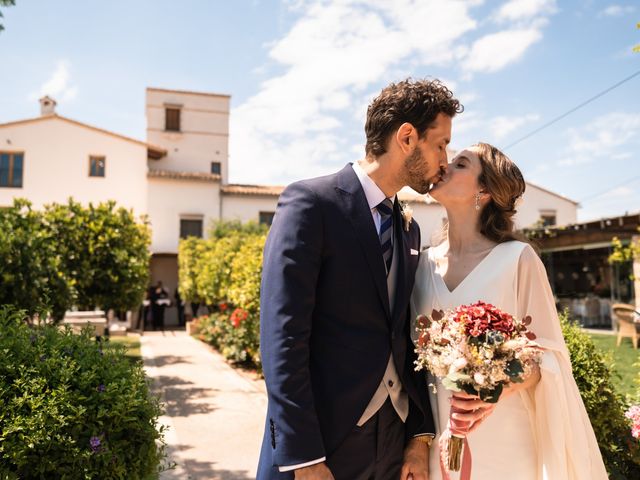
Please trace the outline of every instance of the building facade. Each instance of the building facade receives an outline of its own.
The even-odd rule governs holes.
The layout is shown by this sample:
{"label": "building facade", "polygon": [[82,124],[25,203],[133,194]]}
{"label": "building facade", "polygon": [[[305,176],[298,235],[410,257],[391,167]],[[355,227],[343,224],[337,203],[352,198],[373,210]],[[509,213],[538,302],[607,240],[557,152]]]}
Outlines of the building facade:
{"label": "building facade", "polygon": [[[271,223],[282,186],[229,184],[229,127],[230,97],[225,95],[153,88],[146,88],[147,140],[142,141],[92,126],[57,114],[55,101],[47,96],[40,100],[41,113],[39,117],[0,124],[0,206],[11,204],[16,197],[28,198],[37,208],[51,202],[66,202],[69,197],[84,203],[114,200],[119,205],[133,210],[136,215],[148,215],[152,231],[152,281],[161,280],[173,296],[178,277],[177,256],[180,238],[190,235],[204,236],[211,222],[222,219]],[[560,225],[576,222],[577,203],[529,183],[517,216],[518,227],[528,227],[541,222]],[[423,246],[431,245],[446,221],[446,212],[436,201],[411,191],[402,191],[398,197],[412,206],[414,219],[421,225]],[[176,312],[168,311],[167,324],[172,322]]]}

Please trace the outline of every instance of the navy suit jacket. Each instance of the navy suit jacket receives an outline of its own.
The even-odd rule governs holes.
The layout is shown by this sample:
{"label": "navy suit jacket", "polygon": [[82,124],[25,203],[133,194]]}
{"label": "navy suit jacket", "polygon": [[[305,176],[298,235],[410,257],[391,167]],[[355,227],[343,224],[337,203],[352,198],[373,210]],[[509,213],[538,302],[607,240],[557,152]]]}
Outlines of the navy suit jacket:
{"label": "navy suit jacket", "polygon": [[335,174],[291,184],[281,195],[264,251],[261,292],[261,354],[268,395],[268,412],[257,479],[286,478],[277,474],[277,466],[297,465],[330,455],[340,444],[357,423],[381,381],[391,353],[409,399],[409,416],[406,423],[408,439],[416,434],[435,433],[424,374],[414,372],[415,353],[409,330],[408,306],[419,256],[410,254],[410,250],[420,251],[420,232],[415,220],[405,232],[399,204],[394,205],[395,249],[400,248],[395,308],[390,311],[385,270],[378,234],[362,187],[350,164]]}

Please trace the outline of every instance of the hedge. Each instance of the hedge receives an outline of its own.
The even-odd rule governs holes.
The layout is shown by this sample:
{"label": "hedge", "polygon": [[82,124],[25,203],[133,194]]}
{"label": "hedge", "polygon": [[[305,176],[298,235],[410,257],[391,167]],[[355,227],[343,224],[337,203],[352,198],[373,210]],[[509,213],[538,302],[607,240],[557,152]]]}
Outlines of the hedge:
{"label": "hedge", "polygon": [[197,337],[216,347],[227,359],[260,368],[259,347],[259,303],[262,253],[266,239],[266,227],[255,224],[242,224],[238,222],[217,222],[210,230],[208,239],[189,238],[181,241],[179,249],[179,285],[184,297],[187,301],[205,302],[211,314],[197,319]]}
{"label": "hedge", "polygon": [[69,327],[63,330],[51,324],[31,326],[25,322],[25,312],[6,306],[0,308],[0,436],[0,478],[7,479],[152,479],[157,478],[165,455],[163,433],[157,422],[161,410],[159,402],[151,393],[140,362],[132,363],[124,354],[125,346],[93,341],[89,329],[80,335],[72,333]]}
{"label": "hedge", "polygon": [[573,373],[594,430],[610,479],[617,480],[640,478],[640,444],[632,437],[629,421],[624,415],[627,406],[621,395],[616,390],[611,380],[612,374],[604,354],[578,326],[568,321],[566,314],[561,315],[561,325],[572,363]]}

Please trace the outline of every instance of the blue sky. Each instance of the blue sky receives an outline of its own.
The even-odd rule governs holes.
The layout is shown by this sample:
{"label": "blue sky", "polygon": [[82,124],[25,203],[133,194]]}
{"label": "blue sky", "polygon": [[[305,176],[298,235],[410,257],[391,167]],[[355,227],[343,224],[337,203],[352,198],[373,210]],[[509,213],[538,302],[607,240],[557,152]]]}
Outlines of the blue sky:
{"label": "blue sky", "polygon": [[[640,70],[640,54],[631,51],[640,41],[640,4],[635,0],[620,1],[594,0],[545,0],[459,1],[453,0],[215,1],[199,0],[73,1],[17,0],[17,6],[3,9],[5,30],[0,35],[0,123],[38,115],[37,97],[48,92],[58,100],[59,114],[138,138],[145,138],[144,89],[150,86],[231,94],[230,177],[232,182],[278,184],[333,171],[363,155],[363,120],[368,102],[389,82],[409,76],[442,78],[465,105],[465,112],[454,120],[452,145],[456,150],[481,139],[502,148],[610,86]],[[547,129],[506,150],[528,180],[581,202],[580,220],[640,211],[640,80],[638,76]]]}

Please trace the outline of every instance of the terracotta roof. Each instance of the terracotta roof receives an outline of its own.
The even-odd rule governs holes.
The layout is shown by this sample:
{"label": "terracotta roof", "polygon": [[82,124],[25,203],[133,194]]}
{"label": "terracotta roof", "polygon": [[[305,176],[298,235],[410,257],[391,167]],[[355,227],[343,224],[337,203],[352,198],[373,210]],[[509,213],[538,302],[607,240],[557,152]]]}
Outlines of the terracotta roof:
{"label": "terracotta roof", "polygon": [[82,127],[117,138],[147,147],[148,158],[157,159],[161,158],[167,154],[166,149],[138,140],[84,123],[56,114],[51,114],[22,120],[4,123],[0,123],[0,128],[51,120],[55,119],[64,121],[73,125]]}
{"label": "terracotta roof", "polygon": [[182,180],[193,181],[218,182],[221,180],[221,176],[217,174],[213,174],[204,172],[187,172],[156,169],[149,169],[147,175],[148,178],[158,178]]}
{"label": "terracotta roof", "polygon": [[205,96],[222,97],[230,98],[232,95],[224,94],[213,93],[193,91],[183,90],[168,89],[151,87],[147,87],[146,90],[149,91],[155,91],[171,93],[184,94],[189,94]]}
{"label": "terracotta roof", "polygon": [[281,194],[285,187],[281,186],[255,185],[228,184],[222,187],[222,193],[232,195],[253,195],[274,196],[278,196]]}

